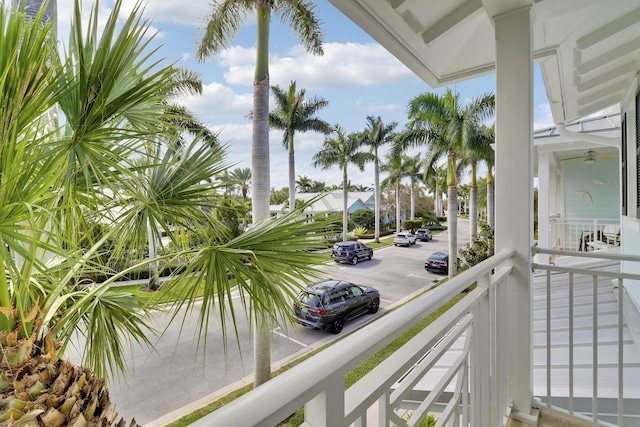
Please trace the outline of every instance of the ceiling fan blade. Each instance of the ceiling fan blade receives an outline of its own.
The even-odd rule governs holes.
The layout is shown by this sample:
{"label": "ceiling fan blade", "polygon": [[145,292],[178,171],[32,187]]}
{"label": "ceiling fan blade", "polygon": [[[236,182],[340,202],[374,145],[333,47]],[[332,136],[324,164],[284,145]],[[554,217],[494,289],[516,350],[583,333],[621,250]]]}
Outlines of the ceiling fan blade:
{"label": "ceiling fan blade", "polygon": [[572,157],[560,159],[560,161],[573,160],[578,159],[582,159],[586,158],[582,155],[580,156]]}

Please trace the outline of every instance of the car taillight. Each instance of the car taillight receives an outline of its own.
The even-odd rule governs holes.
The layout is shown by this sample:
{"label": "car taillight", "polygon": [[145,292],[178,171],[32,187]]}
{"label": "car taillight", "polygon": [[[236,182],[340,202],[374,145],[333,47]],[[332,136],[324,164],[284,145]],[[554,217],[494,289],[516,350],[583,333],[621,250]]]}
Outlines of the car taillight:
{"label": "car taillight", "polygon": [[318,310],[309,310],[309,311],[311,314],[322,315],[326,314],[326,310],[325,309],[322,309]]}

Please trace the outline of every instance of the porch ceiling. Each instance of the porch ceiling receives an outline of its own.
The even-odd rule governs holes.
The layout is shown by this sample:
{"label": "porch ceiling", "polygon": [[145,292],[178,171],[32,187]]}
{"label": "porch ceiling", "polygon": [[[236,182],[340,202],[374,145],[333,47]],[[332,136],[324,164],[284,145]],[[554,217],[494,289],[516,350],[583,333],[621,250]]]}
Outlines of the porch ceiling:
{"label": "porch ceiling", "polygon": [[495,39],[491,17],[506,13],[528,5],[532,6],[534,55],[541,68],[555,123],[566,123],[621,102],[636,76],[640,62],[640,3],[635,0],[489,0],[330,0],[333,4],[373,37],[432,87],[437,87],[495,72]]}

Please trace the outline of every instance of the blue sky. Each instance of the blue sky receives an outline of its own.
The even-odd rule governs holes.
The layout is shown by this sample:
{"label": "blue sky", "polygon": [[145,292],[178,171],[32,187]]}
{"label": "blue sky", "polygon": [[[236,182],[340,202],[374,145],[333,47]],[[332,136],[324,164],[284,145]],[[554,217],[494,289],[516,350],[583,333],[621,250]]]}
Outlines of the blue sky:
{"label": "blue sky", "polygon": [[[326,0],[319,0],[315,10],[325,34],[324,55],[318,58],[305,52],[294,33],[274,16],[271,27],[270,50],[270,83],[285,88],[294,80],[299,88],[305,88],[308,96],[321,96],[329,101],[329,105],[318,113],[321,118],[332,124],[339,124],[349,132],[365,129],[367,115],[380,116],[386,122],[397,121],[399,131],[406,122],[406,106],[411,98],[425,92],[442,93],[446,88],[433,89],[423,82]],[[145,7],[145,15],[158,33],[152,44],[161,46],[159,53],[167,62],[188,68],[201,74],[205,90],[202,96],[186,98],[182,101],[228,145],[228,160],[238,167],[250,167],[251,123],[246,117],[252,107],[252,100],[256,29],[254,16],[250,16],[235,38],[233,46],[203,63],[196,61],[195,50],[201,38],[210,6],[210,1],[149,0]],[[331,185],[341,183],[341,173],[338,169],[324,170],[311,167],[311,158],[322,147],[323,135],[306,133],[295,136],[296,173]],[[270,141],[271,187],[279,189],[287,186],[287,151],[282,147],[280,131],[272,131]],[[470,99],[495,90],[495,75],[490,75],[450,87],[464,99]],[[536,69],[534,119],[536,128],[553,124],[541,77]],[[58,0],[59,35],[63,39],[67,35],[73,0]],[[353,184],[373,185],[373,167],[368,165],[363,174],[356,169],[349,169],[349,178]],[[100,4],[106,14],[113,2],[103,0]],[[131,10],[135,1],[124,0],[125,10]],[[84,12],[88,16],[92,2],[85,1]]]}

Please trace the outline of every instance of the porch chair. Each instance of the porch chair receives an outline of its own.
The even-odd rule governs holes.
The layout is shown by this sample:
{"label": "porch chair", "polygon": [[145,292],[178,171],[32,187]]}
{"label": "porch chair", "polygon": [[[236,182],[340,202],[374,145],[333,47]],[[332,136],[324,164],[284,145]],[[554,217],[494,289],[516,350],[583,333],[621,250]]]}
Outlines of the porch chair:
{"label": "porch chair", "polygon": [[604,227],[602,234],[603,234],[604,240],[608,244],[619,246],[620,244],[620,224],[609,224]]}

